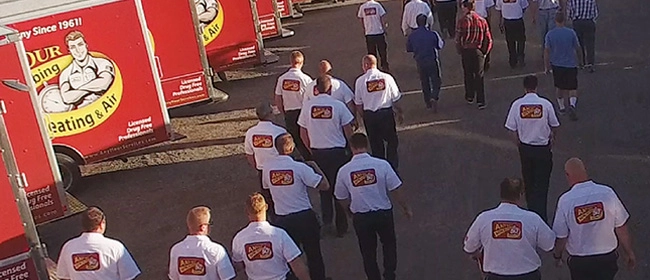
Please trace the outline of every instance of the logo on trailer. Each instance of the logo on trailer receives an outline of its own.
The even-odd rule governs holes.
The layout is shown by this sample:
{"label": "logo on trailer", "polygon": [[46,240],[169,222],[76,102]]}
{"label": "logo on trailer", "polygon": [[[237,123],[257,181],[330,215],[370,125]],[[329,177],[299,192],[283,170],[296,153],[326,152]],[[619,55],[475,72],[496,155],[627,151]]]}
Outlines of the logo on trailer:
{"label": "logo on trailer", "polygon": [[522,238],[522,231],[523,229],[521,221],[492,221],[492,233],[493,239],[510,239],[517,240]]}
{"label": "logo on trailer", "polygon": [[180,275],[190,275],[199,276],[206,275],[206,270],[205,259],[201,258],[193,257],[178,257],[178,271]]}
{"label": "logo on trailer", "polygon": [[520,117],[523,119],[539,119],[543,117],[543,106],[539,104],[533,104],[531,105],[521,105],[520,108]]}
{"label": "logo on trailer", "polygon": [[199,22],[202,33],[203,45],[205,46],[209,44],[217,38],[221,32],[223,28],[224,21],[223,8],[218,0],[194,0],[196,12],[198,17]]}
{"label": "logo on trailer", "polygon": [[273,258],[273,246],[271,242],[257,242],[255,243],[251,243],[245,244],[245,249],[246,255],[249,261],[265,260]]}
{"label": "logo on trailer", "polygon": [[333,114],[332,113],[333,110],[331,106],[312,106],[311,111],[311,117],[314,119],[332,119]]}
{"label": "logo on trailer", "polygon": [[273,146],[273,137],[270,135],[253,135],[252,139],[253,143],[253,147],[258,148],[272,148]]}
{"label": "logo on trailer", "polygon": [[605,218],[604,206],[602,202],[597,202],[574,207],[574,213],[577,224],[585,224],[602,220]]}
{"label": "logo on trailer", "polygon": [[272,185],[277,186],[283,186],[292,185],[294,182],[294,175],[293,170],[271,170],[270,173],[270,181]]}
{"label": "logo on trailer", "polygon": [[375,80],[367,81],[366,83],[367,87],[367,91],[370,93],[374,92],[381,91],[385,90],[386,86],[385,85],[385,80],[383,79],[377,79],[379,80]]}
{"label": "logo on trailer", "polygon": [[[116,63],[106,55],[100,52],[89,51],[87,42],[83,33],[75,30],[68,33],[63,40],[70,55],[63,55],[61,46],[52,46],[28,52],[32,77],[37,88],[39,97],[38,101],[40,109],[45,115],[48,130],[50,138],[69,136],[85,132],[98,126],[108,119],[117,109],[123,96],[123,82],[120,70]],[[41,58],[41,52],[47,54],[45,59]]]}
{"label": "logo on trailer", "polygon": [[77,271],[94,271],[99,270],[101,265],[100,262],[100,258],[99,253],[80,253],[78,254],[72,254],[72,260],[73,268]]}
{"label": "logo on trailer", "polygon": [[367,170],[362,170],[353,172],[350,174],[353,186],[356,187],[360,187],[375,184],[377,183],[377,181],[375,169],[365,169]]}

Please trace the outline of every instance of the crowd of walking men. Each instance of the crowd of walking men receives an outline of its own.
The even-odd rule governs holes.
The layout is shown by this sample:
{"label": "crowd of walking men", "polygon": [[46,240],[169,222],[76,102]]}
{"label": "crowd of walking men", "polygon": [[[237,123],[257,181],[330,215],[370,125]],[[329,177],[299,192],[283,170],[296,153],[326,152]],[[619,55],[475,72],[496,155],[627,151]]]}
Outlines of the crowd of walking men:
{"label": "crowd of walking men", "polygon": [[[245,136],[245,153],[250,165],[257,170],[260,192],[250,195],[245,202],[249,224],[233,237],[230,257],[224,247],[208,238],[212,223],[210,209],[204,206],[194,207],[187,216],[188,237],[171,247],[168,274],[170,279],[234,279],[241,270],[252,280],[273,279],[326,280],[327,276],[320,245],[322,236],[344,237],[348,231],[348,220],[350,215],[363,261],[363,267],[368,280],[396,280],[397,246],[393,216],[393,201],[397,203],[409,220],[414,214],[402,194],[402,182],[398,174],[399,167],[397,125],[404,120],[399,101],[402,95],[389,71],[386,55],[384,7],[373,0],[369,0],[359,7],[358,15],[365,29],[368,54],[362,58],[363,74],[358,77],[352,89],[343,81],[332,76],[332,66],[326,59],[319,62],[319,77],[315,80],[301,71],[306,57],[297,50],[290,55],[291,68],[277,79],[273,103],[263,102],[255,108],[259,123],[248,130]],[[537,95],[538,80],[534,75],[523,78],[524,95],[512,103],[505,124],[519,150],[523,179],[505,178],[500,185],[501,202],[496,208],[480,213],[469,228],[462,247],[479,265],[485,279],[541,279],[541,260],[536,248],[551,252],[559,265],[566,257],[572,280],[613,279],[618,270],[617,262],[619,245],[625,253],[627,265],[633,269],[636,260],[627,228],[629,214],[612,188],[592,182],[582,161],[577,158],[569,158],[564,167],[570,189],[559,198],[552,228],[547,225],[547,197],[552,166],[552,144],[560,123],[551,102]],[[81,215],[84,233],[63,245],[56,270],[59,279],[135,279],[141,272],[122,243],[104,236],[107,219],[99,208],[91,207]],[[481,10],[486,13],[490,0],[462,0],[459,4],[464,13],[454,27],[456,4],[440,3],[440,24],[445,34],[456,38],[457,51],[462,55],[468,103],[476,100],[480,108],[486,106],[482,83],[483,62],[493,46],[488,23],[476,11],[478,1],[482,2]],[[445,45],[438,32],[430,31],[433,21],[430,5],[419,0],[413,0],[405,6],[402,28],[407,38],[406,50],[413,53],[421,76],[426,106],[435,110],[440,86],[437,52]],[[566,110],[561,94],[568,94],[570,118],[575,120],[575,96],[573,63],[582,43],[573,31],[564,26],[565,16],[561,13],[552,17],[544,5],[555,0],[539,0],[539,22],[552,18],[558,27],[545,31],[545,59],[555,76],[560,113]],[[496,9],[503,13],[503,28],[520,31],[523,25],[518,18],[508,18],[514,4],[526,9],[526,0],[497,0]],[[523,65],[523,53],[518,36],[509,55],[511,66]],[[320,217],[313,209],[308,192],[309,188],[318,190],[320,198]],[[377,263],[377,237],[383,246],[383,274]],[[274,123],[277,113],[284,116],[284,127]],[[300,257],[304,251],[307,261],[306,267]],[[570,4],[592,0],[569,0]],[[363,128],[366,134],[354,131]]]}

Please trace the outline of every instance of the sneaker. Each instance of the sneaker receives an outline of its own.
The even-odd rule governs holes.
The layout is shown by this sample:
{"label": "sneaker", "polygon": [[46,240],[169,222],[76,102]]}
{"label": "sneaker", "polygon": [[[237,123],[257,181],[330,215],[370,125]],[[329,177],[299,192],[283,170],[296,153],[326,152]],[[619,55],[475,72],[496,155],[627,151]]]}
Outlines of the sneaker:
{"label": "sneaker", "polygon": [[576,107],[574,106],[569,106],[568,110],[569,112],[569,116],[572,121],[577,121],[578,119],[576,112]]}
{"label": "sneaker", "polygon": [[565,115],[566,113],[566,108],[563,108],[559,109],[560,116],[561,115]]}
{"label": "sneaker", "polygon": [[595,72],[595,68],[594,68],[593,64],[587,64],[586,66],[585,64],[585,68],[589,73],[593,73]]}
{"label": "sneaker", "polygon": [[470,105],[474,104],[474,99],[467,99],[466,97],[466,101],[468,105]]}
{"label": "sneaker", "polygon": [[434,99],[431,99],[430,102],[432,111],[434,114],[437,113],[437,103],[438,101]]}
{"label": "sneaker", "polygon": [[481,103],[479,104],[478,105],[478,109],[481,110],[485,109],[487,106],[485,103]]}

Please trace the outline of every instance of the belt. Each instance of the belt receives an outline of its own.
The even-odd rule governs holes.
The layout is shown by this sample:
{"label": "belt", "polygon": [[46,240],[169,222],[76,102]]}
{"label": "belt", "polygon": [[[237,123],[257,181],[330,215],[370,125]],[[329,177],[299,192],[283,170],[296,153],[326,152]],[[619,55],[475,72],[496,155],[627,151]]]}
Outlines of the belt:
{"label": "belt", "polygon": [[536,270],[527,273],[515,275],[503,275],[489,272],[485,273],[492,276],[508,278],[513,277],[520,277],[532,275],[538,273],[539,273],[539,269],[534,269]]}
{"label": "belt", "polygon": [[519,143],[523,146],[535,148],[539,148],[550,147],[550,144],[542,145],[538,145],[528,144],[521,142]]}
{"label": "belt", "polygon": [[359,215],[363,216],[363,215],[379,213],[384,212],[388,212],[392,211],[392,208],[388,209],[372,210],[371,211],[365,212],[359,212],[353,213],[353,216],[359,216]]}
{"label": "belt", "polygon": [[383,108],[378,109],[374,111],[370,110],[364,110],[364,112],[371,113],[378,113],[388,111],[392,111],[392,105],[391,107]]}
{"label": "belt", "polygon": [[522,18],[512,19],[506,19],[504,18],[505,21],[518,21],[523,20],[523,16]]}
{"label": "belt", "polygon": [[560,7],[558,6],[554,7],[548,8],[539,8],[540,11],[555,10],[556,10]]}
{"label": "belt", "polygon": [[[578,255],[570,255],[571,258],[579,258],[577,259],[584,258],[593,258],[609,256],[613,254],[617,254],[616,249],[615,249],[612,251],[607,253],[590,255],[576,256]],[[618,255],[617,256],[618,258]]]}
{"label": "belt", "polygon": [[343,150],[346,148],[344,147],[335,147],[331,148],[311,148],[311,150],[322,151],[328,151]]}
{"label": "belt", "polygon": [[313,210],[310,208],[311,209],[307,209],[296,212],[291,213],[284,215],[275,215],[278,217],[286,217],[294,215],[304,214],[309,212]]}

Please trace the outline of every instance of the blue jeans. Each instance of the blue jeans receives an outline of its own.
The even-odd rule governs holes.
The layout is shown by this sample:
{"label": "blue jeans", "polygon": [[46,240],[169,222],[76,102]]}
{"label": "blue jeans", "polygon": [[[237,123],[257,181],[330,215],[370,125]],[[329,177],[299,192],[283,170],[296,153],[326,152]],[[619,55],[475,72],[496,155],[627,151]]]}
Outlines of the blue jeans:
{"label": "blue jeans", "polygon": [[556,27],[555,19],[558,9],[554,9],[538,10],[537,23],[541,37],[542,50],[545,48],[545,37],[547,33],[551,30]]}
{"label": "blue jeans", "polygon": [[430,105],[432,99],[436,101],[439,99],[439,95],[441,86],[441,77],[439,67],[439,62],[436,61],[436,63],[418,64],[418,70],[422,88],[425,104]]}

